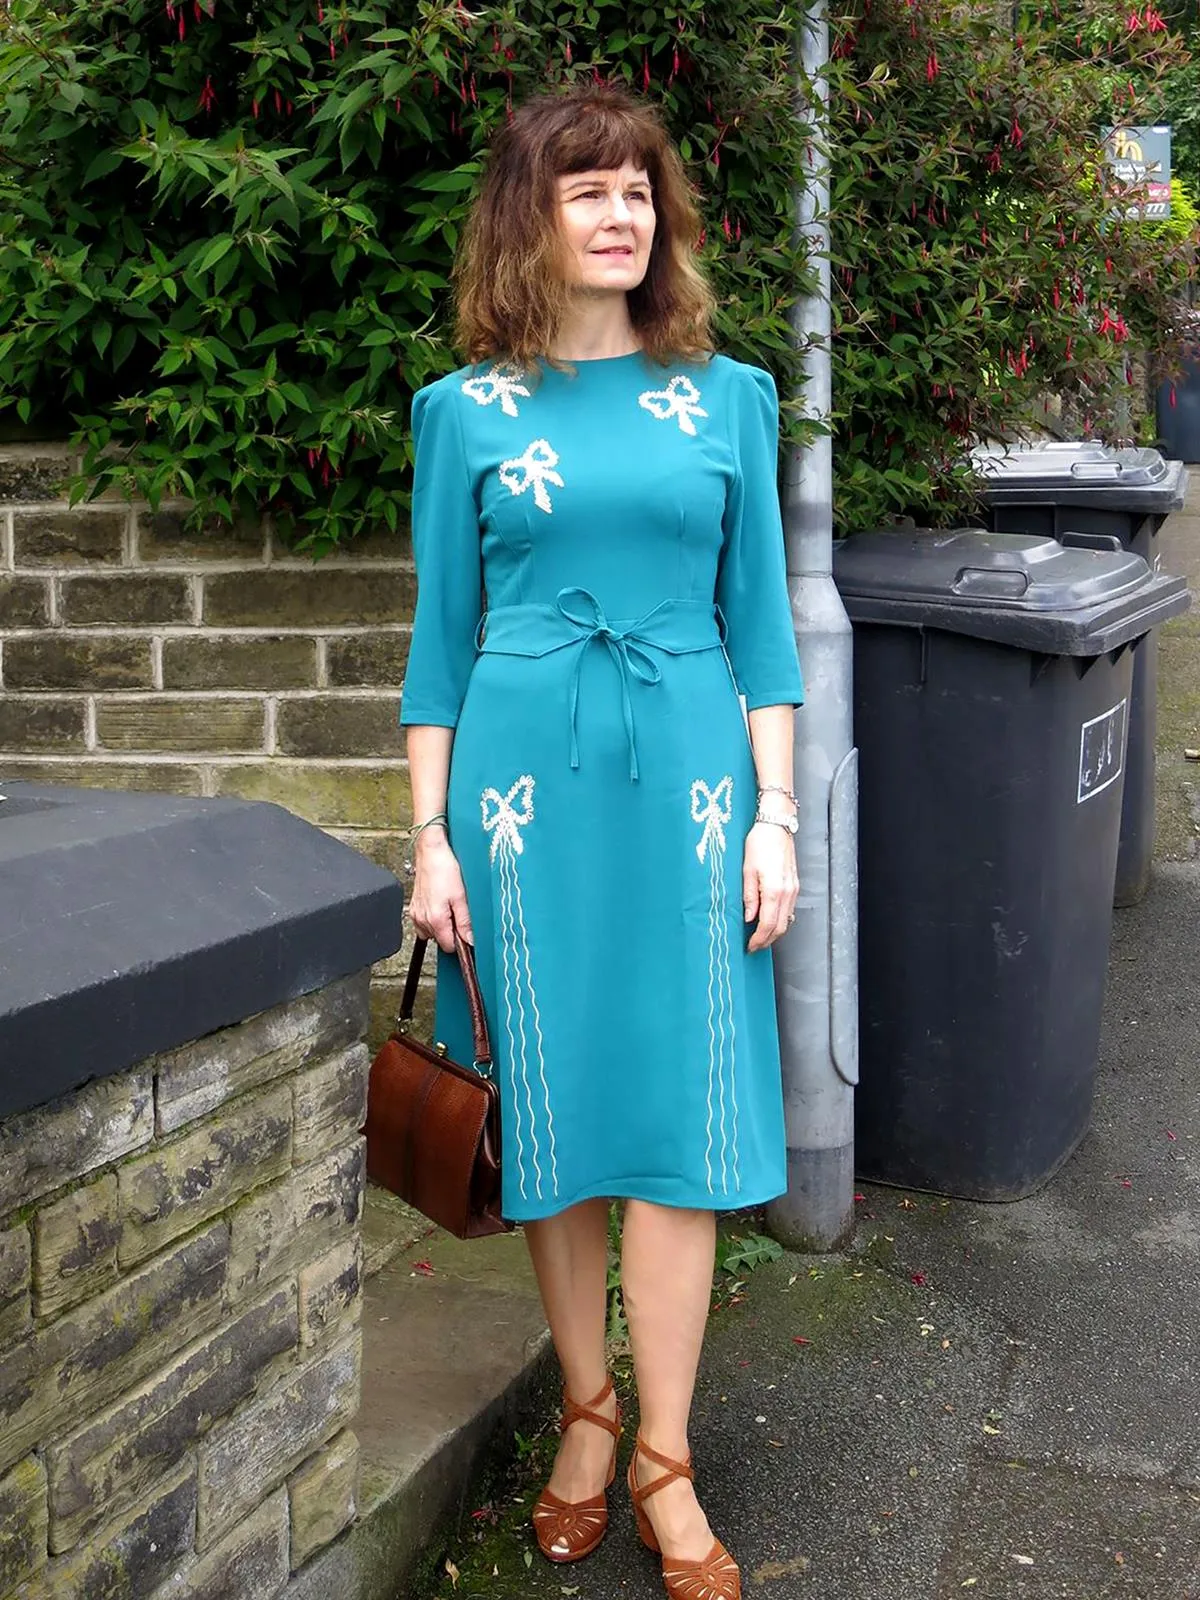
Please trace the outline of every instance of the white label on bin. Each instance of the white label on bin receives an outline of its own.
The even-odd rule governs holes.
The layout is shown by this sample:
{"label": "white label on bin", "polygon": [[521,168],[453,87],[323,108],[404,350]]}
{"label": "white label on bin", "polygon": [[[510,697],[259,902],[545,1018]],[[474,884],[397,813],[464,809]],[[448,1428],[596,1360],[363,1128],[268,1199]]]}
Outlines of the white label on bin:
{"label": "white label on bin", "polygon": [[1082,724],[1077,804],[1081,804],[1104,791],[1122,776],[1126,740],[1127,700],[1123,699],[1108,711]]}

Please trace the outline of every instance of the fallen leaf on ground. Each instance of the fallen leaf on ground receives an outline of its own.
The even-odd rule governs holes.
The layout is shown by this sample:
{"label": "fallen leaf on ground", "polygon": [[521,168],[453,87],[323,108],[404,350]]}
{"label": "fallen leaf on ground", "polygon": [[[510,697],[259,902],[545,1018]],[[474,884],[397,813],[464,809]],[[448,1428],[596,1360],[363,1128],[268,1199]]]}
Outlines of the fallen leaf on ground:
{"label": "fallen leaf on ground", "polygon": [[433,1276],[435,1270],[431,1262],[426,1259],[417,1261],[413,1265],[414,1272],[427,1276]]}
{"label": "fallen leaf on ground", "polygon": [[1033,1557],[1024,1554],[1010,1553],[1013,1560],[1018,1563],[1024,1565],[1035,1565]]}
{"label": "fallen leaf on ground", "polygon": [[445,1571],[450,1577],[453,1587],[457,1588],[459,1577],[460,1575],[459,1570],[451,1560],[447,1558],[445,1564]]}

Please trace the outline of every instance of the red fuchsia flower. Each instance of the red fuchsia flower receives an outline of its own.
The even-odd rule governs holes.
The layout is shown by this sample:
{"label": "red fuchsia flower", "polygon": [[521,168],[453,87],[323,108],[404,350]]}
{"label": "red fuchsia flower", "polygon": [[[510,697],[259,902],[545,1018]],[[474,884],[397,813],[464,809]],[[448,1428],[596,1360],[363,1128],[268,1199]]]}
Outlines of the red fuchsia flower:
{"label": "red fuchsia flower", "polygon": [[642,82],[644,91],[649,89],[651,78],[648,57],[648,53],[644,50],[643,63],[643,69]]}
{"label": "red fuchsia flower", "polygon": [[332,60],[336,59],[336,46],[333,38],[331,37],[329,41],[329,49],[330,59]]}
{"label": "red fuchsia flower", "polygon": [[732,230],[727,213],[723,215],[723,230],[727,241],[731,240],[732,236]]}
{"label": "red fuchsia flower", "polygon": [[1023,144],[1024,131],[1021,127],[1017,116],[1014,112],[1009,136],[1010,142],[1019,147]]}
{"label": "red fuchsia flower", "polygon": [[207,76],[198,99],[198,108],[210,114],[216,103],[217,97],[212,84],[211,76]]}
{"label": "red fuchsia flower", "polygon": [[252,114],[255,120],[258,120],[259,116],[259,101],[255,97],[252,101]]}
{"label": "red fuchsia flower", "polygon": [[283,102],[281,92],[277,87],[274,92],[275,109],[277,113],[282,112],[283,106]]}
{"label": "red fuchsia flower", "polygon": [[1126,24],[1127,31],[1131,33],[1138,31],[1142,25],[1142,20],[1140,14],[1135,11],[1128,16]]}
{"label": "red fuchsia flower", "polygon": [[985,164],[991,172],[995,173],[1001,169],[1002,163],[1002,156],[999,147],[995,146],[985,159]]}
{"label": "red fuchsia flower", "polygon": [[931,51],[927,60],[926,67],[926,77],[928,82],[932,82],[936,77],[940,71],[940,67],[937,56],[936,51]]}
{"label": "red fuchsia flower", "polygon": [[706,229],[702,228],[696,246],[697,249],[703,248],[706,240]]}
{"label": "red fuchsia flower", "polygon": [[1053,285],[1052,295],[1053,305],[1056,310],[1060,308],[1061,304],[1061,293],[1059,281],[1056,279]]}
{"label": "red fuchsia flower", "polygon": [[1176,390],[1174,385],[1172,384],[1169,391],[1169,405],[1173,410],[1177,404]]}
{"label": "red fuchsia flower", "polygon": [[186,38],[186,20],[184,12],[180,9],[178,16],[178,35],[181,42]]}
{"label": "red fuchsia flower", "polygon": [[1112,259],[1109,257],[1105,257],[1105,267],[1106,273],[1111,275],[1114,270]]}
{"label": "red fuchsia flower", "polygon": [[1167,25],[1158,11],[1148,6],[1145,13],[1145,26],[1149,32],[1154,33],[1166,31]]}
{"label": "red fuchsia flower", "polygon": [[324,9],[322,4],[318,0],[317,9],[317,19],[319,24],[323,26],[324,20]]}
{"label": "red fuchsia flower", "polygon": [[174,21],[176,15],[174,6],[171,2],[171,0],[166,0],[165,10],[168,19]]}
{"label": "red fuchsia flower", "polygon": [[568,38],[565,43],[564,52],[566,62],[569,66],[573,59],[571,42]]}

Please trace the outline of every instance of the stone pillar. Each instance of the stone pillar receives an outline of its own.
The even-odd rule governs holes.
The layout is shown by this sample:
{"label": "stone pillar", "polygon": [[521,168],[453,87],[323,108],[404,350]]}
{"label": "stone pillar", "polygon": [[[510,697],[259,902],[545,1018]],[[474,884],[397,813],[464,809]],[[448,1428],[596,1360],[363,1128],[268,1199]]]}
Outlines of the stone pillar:
{"label": "stone pillar", "polygon": [[369,973],[363,970],[0,1122],[0,1600],[271,1600],[357,1513],[357,1442],[350,1426],[359,1401],[361,1223]]}

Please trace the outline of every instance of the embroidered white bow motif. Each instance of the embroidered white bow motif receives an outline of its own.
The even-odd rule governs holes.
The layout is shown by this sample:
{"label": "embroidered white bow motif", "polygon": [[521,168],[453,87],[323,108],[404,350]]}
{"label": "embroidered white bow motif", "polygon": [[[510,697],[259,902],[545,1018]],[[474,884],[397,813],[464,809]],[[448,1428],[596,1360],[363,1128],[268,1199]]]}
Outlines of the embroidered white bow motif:
{"label": "embroidered white bow motif", "polygon": [[520,776],[504,796],[495,788],[484,789],[481,798],[482,823],[485,833],[492,834],[490,860],[494,862],[502,845],[507,843],[516,854],[523,853],[524,845],[520,832],[534,817],[533,793],[534,778],[528,774]]}
{"label": "embroidered white bow motif", "polygon": [[680,428],[684,433],[694,436],[697,431],[692,417],[707,418],[708,414],[699,404],[701,393],[687,376],[676,375],[670,381],[666,389],[662,391],[645,391],[639,397],[639,405],[661,420],[668,420],[673,416],[678,418]]}
{"label": "embroidered white bow motif", "polygon": [[486,373],[463,381],[462,390],[480,405],[486,406],[499,399],[503,415],[517,417],[519,413],[515,396],[530,397],[530,391],[519,381],[524,375],[520,368],[497,364]]}
{"label": "embroidered white bow motif", "polygon": [[724,826],[730,822],[732,806],[732,777],[727,775],[712,790],[700,779],[691,784],[691,814],[693,821],[703,825],[703,833],[695,849],[699,860],[704,861],[709,849],[725,851]]}
{"label": "embroidered white bow motif", "polygon": [[503,462],[499,470],[500,481],[515,495],[521,495],[532,483],[535,502],[540,509],[548,514],[552,512],[552,504],[546,487],[547,483],[560,487],[564,486],[562,477],[553,469],[558,465],[559,456],[545,439],[537,439],[530,443],[522,456]]}

